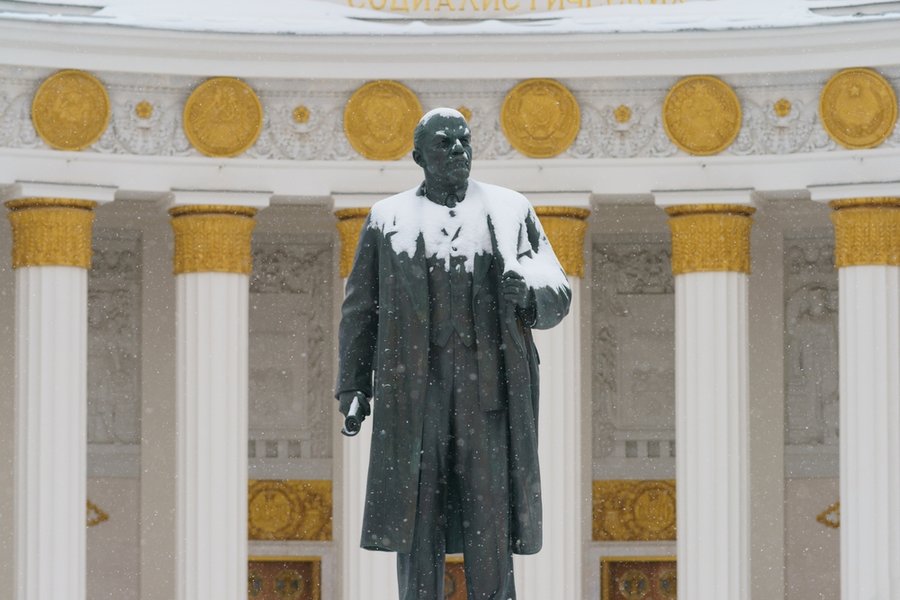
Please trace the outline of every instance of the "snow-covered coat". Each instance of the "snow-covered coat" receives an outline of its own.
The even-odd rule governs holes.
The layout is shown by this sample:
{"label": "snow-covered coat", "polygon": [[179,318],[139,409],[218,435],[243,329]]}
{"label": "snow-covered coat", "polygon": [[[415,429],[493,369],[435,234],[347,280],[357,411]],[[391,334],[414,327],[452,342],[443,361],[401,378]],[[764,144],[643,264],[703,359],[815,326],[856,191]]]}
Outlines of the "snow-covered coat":
{"label": "snow-covered coat", "polygon": [[[429,296],[423,231],[434,225],[425,218],[429,201],[413,189],[375,203],[362,230],[353,267],[348,279],[339,332],[339,370],[335,394],[358,390],[373,398],[371,419],[372,440],[361,545],[368,549],[409,552],[415,525],[423,424],[421,403],[426,402],[429,343]],[[509,410],[509,498],[490,501],[509,501],[511,520],[510,538],[514,553],[533,554],[542,547],[541,501],[537,446],[538,400],[538,356],[530,330],[554,327],[567,314],[571,296],[567,280],[527,199],[511,190],[470,180],[464,202],[481,202],[490,234],[490,250],[474,255],[472,301],[478,363],[479,402],[483,410]],[[508,270],[520,273],[534,294],[535,311],[530,328],[499,293],[501,276]],[[462,533],[453,525],[447,533],[447,552],[462,551]]]}

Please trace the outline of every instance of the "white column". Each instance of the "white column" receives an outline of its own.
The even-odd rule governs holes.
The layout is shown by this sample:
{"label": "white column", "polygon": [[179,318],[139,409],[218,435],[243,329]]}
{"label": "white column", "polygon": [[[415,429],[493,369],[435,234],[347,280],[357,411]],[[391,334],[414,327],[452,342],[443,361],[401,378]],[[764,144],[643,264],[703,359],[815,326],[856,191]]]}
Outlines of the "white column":
{"label": "white column", "polygon": [[[72,200],[59,197],[66,189],[27,189],[46,186],[19,185],[7,205],[13,230],[13,267],[16,271],[15,396],[15,597],[19,600],[79,600],[85,597],[86,442],[87,283],[87,273],[91,260],[91,234],[96,202],[88,199]],[[53,197],[31,195],[36,192],[49,192]],[[111,193],[103,193],[103,200],[111,199]]]}
{"label": "white column", "polygon": [[840,302],[840,349],[841,580],[843,600],[891,600],[900,597],[900,193],[893,197],[866,197],[832,202],[835,231],[835,263],[839,270]]}
{"label": "white column", "polygon": [[[360,545],[372,430],[370,421],[366,421],[357,436],[350,438],[342,436],[342,450],[343,458],[341,475],[343,492],[342,513],[342,573],[343,599],[395,600],[399,597],[396,569],[396,554],[363,550]],[[345,279],[350,273],[360,231],[368,210],[364,208],[345,208],[336,211],[341,242],[340,272]]]}
{"label": "white column", "polygon": [[681,204],[667,208],[672,234],[672,266],[675,277],[676,327],[676,437],[678,597],[694,600],[749,599],[750,579],[749,570],[748,304],[749,241],[752,207],[734,204]]}
{"label": "white column", "polygon": [[249,275],[252,264],[250,245],[256,209],[243,206],[209,205],[185,205],[170,210],[175,238],[176,310],[176,539],[176,597],[180,600],[245,600],[247,592],[247,564],[248,330]]}
{"label": "white column", "polygon": [[544,600],[548,598],[581,599],[582,595],[583,502],[581,423],[590,410],[583,407],[581,383],[581,287],[584,268],[584,246],[588,209],[565,206],[541,206],[535,208],[553,248],[568,275],[572,298],[569,315],[553,329],[533,332],[541,360],[540,369],[539,454],[541,472],[543,515],[543,549],[535,556],[516,556],[514,560],[518,600]]}

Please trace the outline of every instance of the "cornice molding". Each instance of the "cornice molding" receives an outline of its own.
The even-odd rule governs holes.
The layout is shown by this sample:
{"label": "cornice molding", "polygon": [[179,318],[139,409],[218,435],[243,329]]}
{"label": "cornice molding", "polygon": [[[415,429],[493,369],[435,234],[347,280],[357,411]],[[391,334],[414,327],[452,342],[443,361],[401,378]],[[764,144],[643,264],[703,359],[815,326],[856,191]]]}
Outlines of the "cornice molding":
{"label": "cornice molding", "polygon": [[830,71],[863,65],[876,68],[900,63],[900,44],[896,19],[820,26],[716,31],[690,31],[657,33],[521,34],[501,35],[503,43],[498,45],[496,35],[413,35],[398,29],[398,35],[270,35],[243,33],[185,32],[73,23],[51,23],[0,18],[0,64],[53,68],[63,65],[84,70],[152,73],[173,75],[295,78],[298,72],[315,79],[470,79],[474,64],[483,78],[676,76],[707,73],[724,74],[775,73],[802,71]]}

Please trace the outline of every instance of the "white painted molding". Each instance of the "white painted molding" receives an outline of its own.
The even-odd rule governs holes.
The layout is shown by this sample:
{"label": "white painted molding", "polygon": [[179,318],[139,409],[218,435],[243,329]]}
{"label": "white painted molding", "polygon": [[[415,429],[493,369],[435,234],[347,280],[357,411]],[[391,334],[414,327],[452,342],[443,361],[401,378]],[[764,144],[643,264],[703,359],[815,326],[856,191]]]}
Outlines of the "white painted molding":
{"label": "white painted molding", "polygon": [[719,204],[752,205],[752,198],[754,190],[750,189],[688,189],[686,190],[657,190],[652,192],[655,198],[656,205],[663,208],[673,206],[696,204]]}
{"label": "white painted molding", "polygon": [[251,33],[180,32],[126,27],[0,19],[0,64],[25,65],[55,70],[61,65],[78,69],[189,75],[201,77],[221,75],[264,78],[293,77],[299,72],[312,79],[433,79],[446,76],[447,71],[470,78],[472,65],[477,65],[479,77],[488,78],[568,77],[614,77],[679,76],[692,73],[734,74],[759,72],[782,73],[803,70],[835,71],[842,68],[863,66],[875,67],[897,64],[900,51],[896,19],[792,28],[750,28],[741,30],[611,34],[607,33],[544,34],[538,33],[509,33],[499,45],[496,35],[432,34],[424,44],[420,35],[404,34],[405,26],[398,26],[396,35],[270,35]]}
{"label": "white painted molding", "polygon": [[[638,194],[645,195],[654,190],[720,189],[795,190],[842,181],[863,184],[900,179],[900,147],[870,151],[740,157],[731,156],[616,159],[571,159],[537,160],[518,159],[475,162],[474,179],[512,188],[561,193],[590,191],[602,199]],[[268,190],[275,195],[309,199],[341,195],[371,195],[381,198],[418,185],[422,170],[410,160],[387,164],[367,161],[304,161],[236,159],[222,160],[175,157],[145,157],[0,148],[0,180],[46,178],[50,173],[61,180],[87,185],[94,183],[119,188],[124,195],[136,192],[168,192],[173,189],[204,189],[213,182],[223,190]]]}
{"label": "white painted molding", "polygon": [[16,181],[16,183],[6,188],[2,196],[3,202],[23,198],[61,198],[93,201],[102,204],[113,201],[116,188],[112,186],[31,181]]}
{"label": "white painted molding", "polygon": [[865,182],[831,185],[809,186],[810,196],[813,201],[826,202],[845,199],[875,197],[900,197],[900,181],[884,181],[882,182]]}
{"label": "white painted molding", "polygon": [[246,206],[260,209],[268,207],[272,196],[271,192],[226,190],[182,190],[172,189],[171,194],[172,206],[205,205],[215,205]]}
{"label": "white painted molding", "polygon": [[565,193],[556,193],[540,191],[534,192],[526,192],[522,192],[533,206],[558,206],[584,208],[590,208],[592,196],[590,192],[576,191]]}

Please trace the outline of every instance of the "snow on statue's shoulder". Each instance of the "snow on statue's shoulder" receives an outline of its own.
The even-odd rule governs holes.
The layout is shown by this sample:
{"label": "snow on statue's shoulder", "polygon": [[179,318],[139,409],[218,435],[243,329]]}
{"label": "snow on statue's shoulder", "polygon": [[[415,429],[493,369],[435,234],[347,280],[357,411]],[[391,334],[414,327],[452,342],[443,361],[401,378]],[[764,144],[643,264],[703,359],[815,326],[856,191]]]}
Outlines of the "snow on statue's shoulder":
{"label": "snow on statue's shoulder", "polygon": [[528,285],[533,288],[547,287],[561,290],[568,289],[568,280],[553,251],[539,221],[526,197],[520,193],[513,190],[490,184],[470,181],[470,190],[473,186],[485,198],[486,211],[490,218],[496,242],[497,250],[502,257],[506,271],[514,271],[522,275]]}

